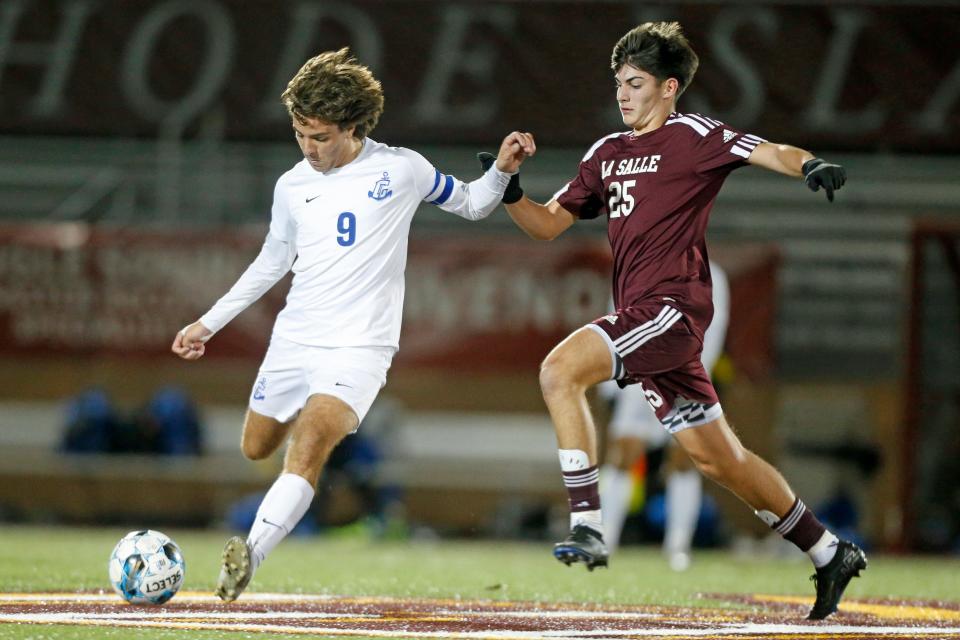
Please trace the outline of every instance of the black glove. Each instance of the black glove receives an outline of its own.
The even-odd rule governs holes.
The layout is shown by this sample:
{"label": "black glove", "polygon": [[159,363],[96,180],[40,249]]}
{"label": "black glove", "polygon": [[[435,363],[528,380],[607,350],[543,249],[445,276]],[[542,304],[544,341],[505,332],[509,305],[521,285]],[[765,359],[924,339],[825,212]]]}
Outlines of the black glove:
{"label": "black glove", "polygon": [[846,181],[846,171],[842,166],[828,163],[824,160],[819,158],[815,158],[805,162],[802,166],[802,171],[805,183],[814,193],[823,187],[830,202],[834,201],[834,191],[840,189]]}
{"label": "black glove", "polygon": [[[519,183],[519,172],[512,175],[502,197],[503,204],[512,204],[518,201],[523,197],[524,193]],[[493,165],[496,157],[488,152],[479,152],[477,157],[484,172],[490,169]]]}

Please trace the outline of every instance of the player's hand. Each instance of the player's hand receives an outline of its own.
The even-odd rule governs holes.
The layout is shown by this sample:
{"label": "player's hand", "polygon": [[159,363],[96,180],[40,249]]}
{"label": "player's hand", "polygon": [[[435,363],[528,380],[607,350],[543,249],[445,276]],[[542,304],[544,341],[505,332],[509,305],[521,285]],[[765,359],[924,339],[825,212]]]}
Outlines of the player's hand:
{"label": "player's hand", "polygon": [[536,146],[532,134],[523,132],[514,131],[504,138],[497,156],[496,165],[499,170],[506,173],[516,173],[522,163],[526,158],[535,154]]}
{"label": "player's hand", "polygon": [[[512,204],[518,201],[524,194],[519,182],[519,172],[512,174],[501,200],[505,204]],[[497,157],[487,152],[478,152],[477,157],[484,173],[492,167]]]}
{"label": "player's hand", "polygon": [[196,360],[203,356],[205,352],[205,344],[214,333],[198,321],[185,327],[176,334],[171,347],[172,352],[186,360]]}
{"label": "player's hand", "polygon": [[802,164],[802,172],[805,184],[814,192],[818,191],[821,187],[825,190],[828,201],[833,202],[835,190],[839,190],[844,184],[846,180],[846,171],[841,165],[831,164],[820,158],[814,158]]}

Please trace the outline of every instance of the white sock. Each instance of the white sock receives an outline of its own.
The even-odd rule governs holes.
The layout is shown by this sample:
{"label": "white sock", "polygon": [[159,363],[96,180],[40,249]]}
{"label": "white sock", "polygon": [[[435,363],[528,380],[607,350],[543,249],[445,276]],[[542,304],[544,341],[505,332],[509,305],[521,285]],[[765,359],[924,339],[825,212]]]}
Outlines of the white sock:
{"label": "white sock", "polygon": [[609,550],[612,551],[618,546],[625,520],[628,512],[633,490],[633,479],[631,473],[620,469],[612,465],[605,465],[601,470],[601,504],[603,508],[603,517],[605,532],[604,538]]}
{"label": "white sock", "polygon": [[251,552],[251,560],[254,571],[259,567],[269,552],[273,550],[281,540],[289,534],[305,514],[315,494],[314,488],[301,476],[290,473],[284,473],[279,476],[265,496],[258,509],[255,520],[247,539]]}
{"label": "white sock", "polygon": [[675,471],[669,474],[666,485],[666,521],[664,541],[664,549],[666,553],[690,553],[702,502],[702,483],[700,473],[694,469],[685,471]]}
{"label": "white sock", "polygon": [[580,524],[585,525],[604,536],[604,532],[603,521],[600,510],[585,510],[587,511],[571,512],[570,517],[570,525],[571,529]]}
{"label": "white sock", "polygon": [[835,556],[839,539],[827,529],[821,537],[811,548],[806,551],[816,568],[820,568],[827,565]]}

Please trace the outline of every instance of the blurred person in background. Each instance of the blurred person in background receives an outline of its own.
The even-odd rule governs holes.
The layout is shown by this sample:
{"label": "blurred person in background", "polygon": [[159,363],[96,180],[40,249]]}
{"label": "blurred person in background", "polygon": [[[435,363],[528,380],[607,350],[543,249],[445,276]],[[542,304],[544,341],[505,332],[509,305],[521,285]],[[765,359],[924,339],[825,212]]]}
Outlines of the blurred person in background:
{"label": "blurred person in background", "polygon": [[192,362],[203,356],[209,339],[292,269],[294,277],[251,394],[241,440],[243,454],[254,461],[271,455],[290,436],[282,472],[262,501],[247,538],[233,537],[225,545],[216,594],[227,602],[237,599],[270,551],[294,528],[313,500],[318,478],[333,448],[359,426],[382,386],[399,341],[409,226],[421,201],[471,220],[483,219],[498,205],[511,175],[534,149],[517,131],[504,138],[494,167],[469,184],[442,173],[416,151],[381,144],[368,137],[384,111],[381,83],[345,49],[322,53],[306,62],[282,94],[303,159],[276,182],[269,230],[260,253],[231,289],[203,317],[176,333],[171,351]]}
{"label": "blurred person in background", "polygon": [[[600,471],[601,485],[600,498],[603,509],[604,542],[611,553],[618,546],[634,488],[633,466],[648,450],[666,447],[671,442],[670,435],[663,427],[646,398],[642,384],[631,385],[619,390],[613,382],[605,382],[603,388],[612,387],[613,410],[608,431],[606,462]],[[691,560],[691,550],[702,501],[702,478],[690,459],[679,446],[669,446],[665,466],[665,484],[666,520],[663,544],[663,550],[671,568],[676,571],[687,570]],[[711,259],[709,266],[712,282],[713,319],[705,333],[700,360],[706,372],[712,371],[723,349],[729,317],[729,286],[724,270]]]}
{"label": "blurred person in background", "polygon": [[[643,23],[623,36],[614,47],[611,62],[622,121],[631,130],[602,137],[586,152],[577,175],[545,205],[526,198],[515,175],[503,198],[512,220],[534,239],[552,240],[579,220],[606,215],[614,262],[613,279],[616,311],[572,333],[548,354],[539,371],[542,391],[557,433],[561,469],[571,508],[570,535],[554,547],[554,556],[563,563],[584,562],[589,569],[608,564],[601,511],[596,432],[585,394],[587,388],[612,378],[621,386],[638,384],[659,419],[704,475],[726,487],[747,503],[764,522],[809,555],[814,565],[817,597],[808,617],[821,620],[835,611],[846,585],[868,564],[861,548],[832,534],[802,502],[775,468],[743,446],[725,418],[715,390],[700,359],[705,331],[713,315],[711,280],[705,234],[711,207],[726,177],[735,169],[750,164],[803,180],[813,192],[823,188],[829,201],[846,180],[845,170],[795,146],[771,143],[706,116],[676,111],[676,101],[692,80],[700,61],[676,22]],[[533,145],[531,134],[522,134],[526,144]]]}

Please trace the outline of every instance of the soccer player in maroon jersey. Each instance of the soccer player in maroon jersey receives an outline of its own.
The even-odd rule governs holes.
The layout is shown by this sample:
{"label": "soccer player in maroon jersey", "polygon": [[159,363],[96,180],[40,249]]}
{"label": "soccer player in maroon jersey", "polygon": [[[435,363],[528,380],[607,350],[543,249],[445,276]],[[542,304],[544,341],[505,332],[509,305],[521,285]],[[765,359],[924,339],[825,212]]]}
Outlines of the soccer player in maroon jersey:
{"label": "soccer player in maroon jersey", "polygon": [[725,179],[735,169],[750,164],[800,178],[814,191],[824,188],[829,201],[845,181],[845,170],[795,146],[769,142],[702,115],[676,111],[676,100],[694,77],[699,60],[676,22],[644,23],[625,34],[614,47],[612,59],[618,105],[628,130],[599,139],[582,159],[577,176],[543,205],[524,197],[516,176],[503,199],[510,216],[530,237],[550,241],[579,220],[606,216],[612,252],[615,312],[574,332],[550,352],[541,366],[540,385],[557,433],[561,468],[571,507],[571,534],[555,546],[554,555],[563,563],[584,562],[589,569],[607,564],[599,499],[596,433],[585,395],[587,388],[612,378],[622,385],[639,384],[658,417],[702,473],[735,493],[777,532],[809,554],[816,568],[817,598],[808,618],[821,619],[833,613],[850,579],[866,568],[866,556],[855,544],[839,539],[823,526],[774,467],[743,446],[727,422],[710,379],[699,360],[704,333],[712,318],[711,280],[705,236],[710,210]]}

